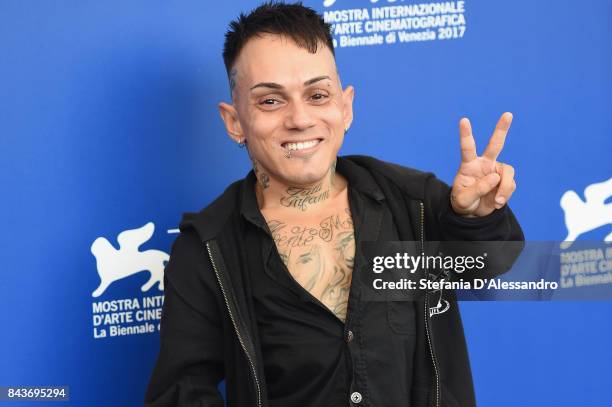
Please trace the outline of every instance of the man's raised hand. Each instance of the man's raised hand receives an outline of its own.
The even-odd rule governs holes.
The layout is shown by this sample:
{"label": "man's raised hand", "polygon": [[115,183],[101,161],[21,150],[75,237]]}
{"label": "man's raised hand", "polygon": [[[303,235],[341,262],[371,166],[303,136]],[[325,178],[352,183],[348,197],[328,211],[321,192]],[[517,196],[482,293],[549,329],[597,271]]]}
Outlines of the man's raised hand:
{"label": "man's raised hand", "polygon": [[514,167],[497,161],[513,118],[512,113],[506,112],[500,118],[482,156],[477,156],[475,140],[473,136],[470,121],[466,118],[462,118],[459,123],[461,154],[461,164],[452,185],[451,194],[451,206],[457,214],[469,217],[489,215],[494,209],[500,208],[507,203],[516,188],[516,183],[514,179]]}

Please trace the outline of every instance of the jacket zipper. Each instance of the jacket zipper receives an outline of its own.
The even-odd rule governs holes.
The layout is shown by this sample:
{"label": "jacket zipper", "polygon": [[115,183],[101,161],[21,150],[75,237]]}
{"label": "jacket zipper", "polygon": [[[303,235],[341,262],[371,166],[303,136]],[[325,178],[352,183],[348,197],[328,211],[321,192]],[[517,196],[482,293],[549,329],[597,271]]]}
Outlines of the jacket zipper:
{"label": "jacket zipper", "polygon": [[257,376],[257,372],[252,358],[247,349],[237,324],[236,319],[231,309],[225,288],[220,276],[219,270],[218,270],[208,241],[205,243],[206,247],[216,278],[221,290],[227,310],[229,314],[232,324],[242,349],[246,356],[249,363],[256,387],[257,395],[257,406],[262,407],[261,396],[261,392],[260,383]]}
{"label": "jacket zipper", "polygon": [[[434,352],[430,335],[429,318],[428,311],[429,313],[429,306],[428,301],[427,290],[425,290],[425,303],[424,312],[426,333],[426,337],[429,349],[432,359],[434,370],[435,381],[436,401],[435,406],[439,407],[440,403],[439,375],[436,357]],[[425,256],[424,243],[424,205],[422,201],[419,201],[420,207],[420,231],[421,249],[421,253],[423,257]],[[428,270],[425,270],[426,275],[429,280],[429,275]]]}

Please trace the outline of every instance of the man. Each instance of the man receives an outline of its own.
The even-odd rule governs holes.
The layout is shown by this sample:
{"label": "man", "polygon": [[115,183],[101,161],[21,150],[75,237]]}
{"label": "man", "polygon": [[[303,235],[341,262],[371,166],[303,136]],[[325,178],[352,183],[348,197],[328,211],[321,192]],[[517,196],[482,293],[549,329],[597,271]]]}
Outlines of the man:
{"label": "man", "polygon": [[265,4],[231,23],[223,53],[230,84],[232,104],[219,103],[220,112],[231,140],[246,148],[254,168],[244,179],[233,184],[209,206],[198,213],[185,214],[165,272],[165,300],[162,319],[160,354],[146,394],[146,406],[223,406],[223,401],[216,387],[225,378],[228,406],[471,406],[475,404],[468,359],[457,304],[452,300],[448,312],[431,317],[428,301],[365,301],[353,277],[362,262],[359,241],[489,240],[523,240],[522,232],[507,204],[515,188],[512,167],[497,161],[513,115],[503,114],[482,157],[477,154],[468,119],[460,120],[461,161],[452,189],[429,174],[363,156],[337,157],[343,138],[352,123],[354,88],[341,86],[328,25],[311,9],[298,4]]}

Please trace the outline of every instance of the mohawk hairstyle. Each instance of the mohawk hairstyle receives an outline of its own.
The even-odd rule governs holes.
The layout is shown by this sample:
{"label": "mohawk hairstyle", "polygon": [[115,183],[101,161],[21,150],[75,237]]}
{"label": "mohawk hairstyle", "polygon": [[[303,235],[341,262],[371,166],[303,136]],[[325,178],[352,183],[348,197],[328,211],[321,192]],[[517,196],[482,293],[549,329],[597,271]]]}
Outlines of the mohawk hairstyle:
{"label": "mohawk hairstyle", "polygon": [[229,28],[225,35],[223,54],[224,63],[230,82],[230,88],[233,89],[233,80],[230,72],[240,52],[249,39],[259,36],[264,33],[284,35],[291,39],[300,47],[305,48],[314,54],[321,43],[328,47],[335,57],[331,28],[330,24],[326,23],[321,15],[311,8],[303,5],[299,2],[289,4],[282,2],[269,1],[262,4],[253,10],[247,15],[240,13],[239,18],[229,23]]}

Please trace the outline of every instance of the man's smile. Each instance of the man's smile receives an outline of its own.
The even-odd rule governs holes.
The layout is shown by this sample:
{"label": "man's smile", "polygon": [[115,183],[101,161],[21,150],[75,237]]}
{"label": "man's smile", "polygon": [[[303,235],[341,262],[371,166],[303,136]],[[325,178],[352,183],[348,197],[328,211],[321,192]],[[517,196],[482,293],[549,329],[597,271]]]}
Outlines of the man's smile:
{"label": "man's smile", "polygon": [[322,143],[323,139],[319,138],[308,139],[310,140],[296,141],[292,141],[284,142],[280,145],[286,150],[291,151],[292,155],[297,156],[304,155],[312,152],[316,150],[321,143]]}

